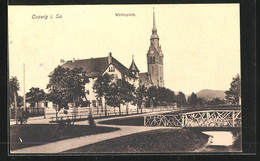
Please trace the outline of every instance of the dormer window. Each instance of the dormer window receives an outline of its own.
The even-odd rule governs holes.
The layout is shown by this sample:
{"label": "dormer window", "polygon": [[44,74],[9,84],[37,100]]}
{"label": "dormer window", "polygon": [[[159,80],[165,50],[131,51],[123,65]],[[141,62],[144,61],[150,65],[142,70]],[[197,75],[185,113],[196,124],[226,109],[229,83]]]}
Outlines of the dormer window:
{"label": "dormer window", "polygon": [[109,72],[114,72],[115,70],[116,69],[112,66],[110,67],[109,68]]}

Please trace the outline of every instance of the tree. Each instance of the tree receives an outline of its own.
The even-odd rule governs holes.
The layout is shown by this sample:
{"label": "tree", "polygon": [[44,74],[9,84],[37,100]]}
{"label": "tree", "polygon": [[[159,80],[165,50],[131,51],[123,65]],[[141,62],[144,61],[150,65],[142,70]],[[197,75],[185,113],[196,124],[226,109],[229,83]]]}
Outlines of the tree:
{"label": "tree", "polygon": [[194,107],[195,106],[197,105],[197,100],[198,102],[197,97],[197,96],[193,91],[192,93],[188,100],[190,105]]}
{"label": "tree", "polygon": [[45,91],[44,93],[43,89],[35,88],[37,87],[32,87],[28,93],[26,93],[26,98],[30,101],[36,102],[37,104],[37,109],[39,106],[39,101],[41,101],[45,99]]}
{"label": "tree", "polygon": [[177,99],[176,97],[177,103],[177,105],[181,107],[185,106],[186,104],[186,97],[184,93],[180,91],[179,92],[177,96],[176,95]]}
{"label": "tree", "polygon": [[217,97],[215,98],[207,103],[209,104],[207,105],[217,105],[224,104],[225,103],[223,99],[222,101],[219,97]]}
{"label": "tree", "polygon": [[[104,76],[98,77],[98,78],[95,82],[93,86],[93,89],[96,94],[97,99],[100,101],[101,101],[103,96],[104,98],[109,91],[109,86],[112,80],[112,77],[108,74],[107,73],[103,75]],[[105,102],[105,116],[107,116],[107,107]],[[103,109],[103,104],[102,106],[102,111]]]}
{"label": "tree", "polygon": [[18,95],[17,99],[17,103],[18,107],[24,106],[23,105],[23,97],[19,95]]}
{"label": "tree", "polygon": [[198,97],[197,99],[197,103],[200,107],[201,106],[205,105],[205,100],[202,98]]}
{"label": "tree", "polygon": [[55,104],[58,105],[56,112],[56,117],[58,112],[61,108],[65,108],[68,109],[68,103],[69,103],[73,102],[73,106],[75,109],[75,102],[83,101],[82,100],[84,97],[87,101],[85,94],[85,84],[90,82],[89,81],[89,80],[87,76],[86,77],[86,72],[81,68],[75,68],[71,70],[68,68],[64,68],[60,66],[58,66],[50,76],[49,84],[47,85],[47,89],[49,89],[49,94],[48,92],[47,98]]}
{"label": "tree", "polygon": [[163,87],[159,87],[155,90],[157,91],[157,95],[156,97],[158,102],[161,106],[168,105],[171,103],[177,102],[176,101],[176,97],[174,91],[171,91],[170,89]]}
{"label": "tree", "polygon": [[241,82],[239,74],[236,74],[238,75],[232,78],[232,83],[231,81],[229,90],[225,91],[226,96],[225,98],[230,101],[231,101],[233,105],[234,104],[238,105],[239,103],[239,101],[241,97]]}
{"label": "tree", "polygon": [[119,108],[119,113],[121,116],[121,104],[126,105],[127,105],[127,114],[128,112],[128,103],[131,102],[134,104],[135,99],[134,94],[135,94],[135,90],[134,86],[130,84],[126,81],[123,79],[117,79],[117,80],[112,82],[109,86],[109,89],[105,96],[105,98],[107,102],[108,105],[114,107],[114,108],[117,107]]}
{"label": "tree", "polygon": [[18,91],[20,90],[20,86],[18,80],[16,76],[12,77],[11,78],[9,81],[9,97],[10,105],[13,104],[14,104],[14,107],[17,107],[17,99],[16,99],[18,96]]}
{"label": "tree", "polygon": [[148,103],[150,106],[151,107],[153,108],[155,104],[156,106],[158,102],[157,100],[157,96],[158,92],[157,91],[157,87],[156,86],[152,86],[150,87],[149,87],[147,91]]}
{"label": "tree", "polygon": [[142,106],[145,101],[146,101],[146,97],[147,89],[144,85],[140,86],[136,89],[136,99],[135,99],[137,106],[137,112],[138,114],[138,109],[141,108],[141,114],[142,112]]}

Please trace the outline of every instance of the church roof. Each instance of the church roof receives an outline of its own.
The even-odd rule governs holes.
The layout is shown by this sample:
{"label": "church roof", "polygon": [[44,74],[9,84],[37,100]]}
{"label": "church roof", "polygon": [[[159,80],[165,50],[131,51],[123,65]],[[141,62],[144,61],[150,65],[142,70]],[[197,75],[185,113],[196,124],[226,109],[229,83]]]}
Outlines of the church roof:
{"label": "church roof", "polygon": [[142,85],[146,86],[147,87],[154,85],[153,84],[150,74],[147,72],[143,73],[140,73],[139,76],[139,84]]}
{"label": "church roof", "polygon": [[[60,65],[64,68],[70,68],[68,69],[78,68],[82,67],[86,72],[86,76],[91,77],[96,77],[101,76],[110,64],[108,64],[108,57],[101,57],[99,58],[84,59],[78,60],[71,61],[73,60],[67,61],[62,65]],[[113,64],[122,74],[135,78],[137,77],[133,75],[130,70],[120,63],[119,61],[112,57],[112,61],[111,64]],[[54,73],[52,71],[52,73],[50,75]]]}

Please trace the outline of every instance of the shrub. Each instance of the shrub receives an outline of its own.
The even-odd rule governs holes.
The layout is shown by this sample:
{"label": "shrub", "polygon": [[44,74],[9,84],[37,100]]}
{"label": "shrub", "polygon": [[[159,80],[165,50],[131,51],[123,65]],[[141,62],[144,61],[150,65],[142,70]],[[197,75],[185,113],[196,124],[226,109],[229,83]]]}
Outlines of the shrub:
{"label": "shrub", "polygon": [[28,111],[22,111],[22,115],[17,117],[18,121],[18,123],[19,121],[21,125],[24,123],[26,123],[29,117],[29,115]]}

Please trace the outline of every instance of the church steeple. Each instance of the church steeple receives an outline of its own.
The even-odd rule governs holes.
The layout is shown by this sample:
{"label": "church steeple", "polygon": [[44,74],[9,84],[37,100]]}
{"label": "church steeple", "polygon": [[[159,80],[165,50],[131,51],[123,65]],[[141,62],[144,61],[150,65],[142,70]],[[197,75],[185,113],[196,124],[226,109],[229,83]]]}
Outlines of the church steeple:
{"label": "church steeple", "polygon": [[151,43],[151,47],[152,45],[157,51],[159,47],[159,36],[157,35],[157,31],[155,19],[155,10],[153,7],[153,23],[152,34],[150,39]]}
{"label": "church steeple", "polygon": [[159,43],[159,36],[157,35],[157,31],[155,17],[155,10],[153,7],[153,23],[152,34],[150,40],[150,45],[147,55],[148,73],[150,75],[152,82],[153,85],[164,87],[164,82],[163,63],[163,55],[160,44]]}
{"label": "church steeple", "polygon": [[155,11],[153,6],[153,27],[152,32],[153,34],[157,34],[156,24],[155,19]]}

